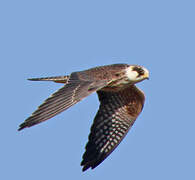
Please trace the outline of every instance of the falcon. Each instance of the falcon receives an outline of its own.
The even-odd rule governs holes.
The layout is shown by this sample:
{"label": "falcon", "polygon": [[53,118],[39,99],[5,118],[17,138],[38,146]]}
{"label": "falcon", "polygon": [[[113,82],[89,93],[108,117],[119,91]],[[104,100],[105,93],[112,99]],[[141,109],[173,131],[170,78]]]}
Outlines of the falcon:
{"label": "falcon", "polygon": [[134,85],[134,84],[149,78],[149,72],[144,66],[124,64],[113,64],[111,65],[101,66],[82,71],[74,72],[69,75],[52,77],[38,78],[33,78],[28,80],[35,81],[52,81],[58,83],[64,83],[63,87],[53,94],[40,105],[37,110],[20,125],[18,130],[33,126],[49,119],[67,109],[92,93],[97,92],[100,103],[99,109],[94,119],[85,149],[85,153],[83,155],[81,164],[83,172],[89,168],[93,169],[96,167],[116,148],[132,126],[143,108],[145,99],[144,93]]}

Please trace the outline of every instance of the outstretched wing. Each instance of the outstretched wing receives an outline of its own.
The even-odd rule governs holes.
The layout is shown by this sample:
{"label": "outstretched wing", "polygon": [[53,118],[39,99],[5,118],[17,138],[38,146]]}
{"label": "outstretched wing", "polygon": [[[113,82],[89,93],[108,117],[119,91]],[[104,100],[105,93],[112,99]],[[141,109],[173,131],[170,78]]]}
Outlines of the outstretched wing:
{"label": "outstretched wing", "polygon": [[[105,80],[92,81],[92,79],[88,80],[89,79],[84,79],[79,77],[79,73],[76,72],[71,74],[66,83],[63,87],[53,94],[47,99],[45,101],[42,105],[40,105],[36,111],[32,113],[32,115],[23,122],[20,126],[18,130],[21,130],[27,127],[30,127],[37,124],[47,120],[52,117],[65,110],[71,106],[75,104],[93,92],[107,85],[107,81]],[[45,79],[30,79],[33,80],[47,80]],[[55,78],[54,81],[55,83]]]}
{"label": "outstretched wing", "polygon": [[102,91],[103,90],[97,91],[100,102],[100,106],[93,123],[89,137],[88,143],[85,148],[86,150],[83,156],[83,159],[81,163],[83,167],[83,171],[84,171],[91,167],[92,169],[99,165],[118,145],[124,137],[135,121],[137,117],[142,110],[144,103],[145,98],[143,93],[134,85],[126,88],[122,90],[116,92]]}

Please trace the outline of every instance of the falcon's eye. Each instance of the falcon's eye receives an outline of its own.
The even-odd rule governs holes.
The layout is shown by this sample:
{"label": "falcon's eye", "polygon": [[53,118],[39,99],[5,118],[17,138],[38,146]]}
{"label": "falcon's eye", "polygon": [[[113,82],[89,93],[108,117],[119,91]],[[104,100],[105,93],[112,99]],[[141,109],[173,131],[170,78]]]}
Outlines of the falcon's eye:
{"label": "falcon's eye", "polygon": [[135,66],[134,68],[133,66],[133,71],[137,71],[138,75],[137,77],[139,77],[143,75],[144,75],[144,70],[140,67]]}

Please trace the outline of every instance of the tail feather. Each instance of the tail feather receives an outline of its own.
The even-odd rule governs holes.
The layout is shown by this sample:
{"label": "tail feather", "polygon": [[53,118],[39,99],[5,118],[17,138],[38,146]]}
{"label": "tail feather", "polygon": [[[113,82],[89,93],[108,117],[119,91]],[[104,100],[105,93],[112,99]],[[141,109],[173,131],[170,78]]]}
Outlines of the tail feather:
{"label": "tail feather", "polygon": [[34,81],[52,81],[58,83],[66,83],[68,81],[69,77],[70,76],[57,76],[53,77],[49,77],[35,78],[30,78],[27,80]]}

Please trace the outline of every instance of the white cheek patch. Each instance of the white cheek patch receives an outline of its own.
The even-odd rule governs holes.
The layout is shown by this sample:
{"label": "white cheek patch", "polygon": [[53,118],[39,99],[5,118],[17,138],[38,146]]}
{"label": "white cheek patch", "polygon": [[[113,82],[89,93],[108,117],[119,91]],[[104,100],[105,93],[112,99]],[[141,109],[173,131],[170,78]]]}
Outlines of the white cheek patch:
{"label": "white cheek patch", "polygon": [[132,71],[132,67],[128,67],[130,68],[127,68],[126,73],[127,78],[132,81],[136,81],[137,79],[138,74],[137,71]]}

